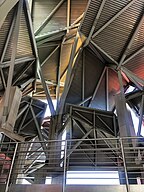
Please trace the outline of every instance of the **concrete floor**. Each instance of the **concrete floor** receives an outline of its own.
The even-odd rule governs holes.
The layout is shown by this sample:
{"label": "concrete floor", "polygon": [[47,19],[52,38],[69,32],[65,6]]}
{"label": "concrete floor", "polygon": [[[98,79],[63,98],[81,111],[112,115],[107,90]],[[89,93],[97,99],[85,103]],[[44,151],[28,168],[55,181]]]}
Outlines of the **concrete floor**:
{"label": "concrete floor", "polygon": [[[68,192],[81,192],[79,191],[86,192],[127,192],[126,187],[123,185],[117,186],[119,185],[107,186],[81,186],[83,185],[71,186],[70,185],[66,187],[65,191]],[[9,192],[41,192],[39,191],[46,192],[62,192],[62,186],[60,185],[42,185],[36,184],[34,185],[14,185],[10,188]],[[144,192],[144,185],[131,185],[130,188],[129,192]]]}

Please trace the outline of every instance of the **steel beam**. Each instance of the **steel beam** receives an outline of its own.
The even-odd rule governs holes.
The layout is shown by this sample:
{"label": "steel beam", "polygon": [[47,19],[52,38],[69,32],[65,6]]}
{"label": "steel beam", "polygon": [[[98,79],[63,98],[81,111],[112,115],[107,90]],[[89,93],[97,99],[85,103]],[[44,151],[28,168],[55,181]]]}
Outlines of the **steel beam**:
{"label": "steel beam", "polygon": [[41,64],[41,67],[50,59],[53,54],[57,51],[60,46],[59,44],[58,47],[57,45],[55,49],[54,47],[54,49],[46,58]]}
{"label": "steel beam", "polygon": [[14,1],[10,0],[5,0],[0,6],[0,29],[7,15],[10,11],[16,4],[19,0],[12,0]]}
{"label": "steel beam", "polygon": [[140,111],[139,122],[137,136],[140,137],[141,135],[141,133],[142,123],[144,119],[143,120],[144,114],[144,95],[142,95],[141,106],[140,107]]}
{"label": "steel beam", "polygon": [[41,81],[46,95],[47,101],[48,102],[51,114],[53,117],[55,115],[55,111],[51,96],[50,97],[50,92],[48,86],[47,86],[44,78],[42,72],[41,67],[39,62],[38,60],[38,64],[37,68],[38,66],[37,71],[38,75]]}
{"label": "steel beam", "polygon": [[36,117],[35,113],[31,105],[30,108],[30,109],[32,113],[33,119],[35,123],[37,129],[39,140],[42,141],[41,144],[42,147],[46,156],[46,158],[48,158],[48,154],[47,150],[48,150],[45,141],[44,143],[44,139],[42,135],[41,128],[40,128],[38,123]]}
{"label": "steel beam", "polygon": [[71,0],[67,0],[67,29],[68,27],[67,32],[69,32],[69,28],[68,28],[70,25],[70,21],[71,7]]}
{"label": "steel beam", "polygon": [[[134,124],[133,126],[132,118],[130,113],[127,109],[126,107],[126,103],[124,91],[123,84],[122,76],[120,71],[118,71],[118,75],[120,86],[120,92],[121,90],[120,94],[116,95],[116,106],[118,118],[118,122],[119,126],[120,134],[121,137],[134,137],[135,135]],[[133,147],[134,146],[136,145],[135,140],[132,140]]]}
{"label": "steel beam", "polygon": [[108,127],[110,126],[102,119],[100,119],[102,118],[97,115],[97,117],[103,124],[104,125],[106,126],[111,133],[111,134],[115,134],[114,133],[111,128],[112,127]]}
{"label": "steel beam", "polygon": [[5,78],[3,72],[3,71],[0,67],[0,71],[1,75],[0,74],[1,79],[4,89],[6,89],[6,83]]}
{"label": "steel beam", "polygon": [[109,55],[101,48],[93,41],[91,40],[90,42],[102,53],[108,58],[112,61],[111,62],[116,64],[117,66],[118,64],[119,63],[115,60]]}
{"label": "steel beam", "polygon": [[127,43],[126,41],[126,46],[124,51],[122,55],[121,56],[119,63],[117,67],[117,70],[119,70],[119,69],[123,63],[123,62],[125,59],[127,55],[127,51],[130,50],[133,43],[135,39],[136,35],[137,35],[139,30],[143,24],[144,20],[144,13],[143,15],[144,10],[142,10],[142,14],[140,16],[139,22],[138,23],[136,22],[135,30],[133,31],[131,37],[129,41],[129,38]]}
{"label": "steel beam", "polygon": [[78,23],[80,22],[84,15],[84,13],[83,13],[70,25],[73,26]]}
{"label": "steel beam", "polygon": [[56,97],[57,101],[56,110],[56,112],[59,104],[60,90],[60,79],[61,81],[60,76],[61,70],[62,58],[61,57],[63,49],[63,43],[65,39],[66,38],[64,38],[60,47],[59,57],[59,61],[57,69],[57,80],[56,93]]}
{"label": "steel beam", "polygon": [[135,52],[129,57],[124,61],[122,65],[124,65],[128,62],[139,54],[143,51],[144,51],[144,46],[143,46]]}
{"label": "steel beam", "polygon": [[106,75],[106,108],[108,112],[109,110],[109,69],[107,66]]}
{"label": "steel beam", "polygon": [[47,86],[44,78],[42,72],[38,57],[37,45],[36,44],[35,38],[33,32],[33,27],[32,25],[30,12],[28,10],[28,5],[26,0],[27,13],[29,21],[29,26],[31,34],[32,41],[35,57],[36,55],[37,63],[37,72],[40,79],[42,83],[46,96],[49,106],[51,113],[52,116],[56,115],[55,114],[54,106],[53,105],[49,90],[48,86]]}
{"label": "steel beam", "polygon": [[82,137],[80,141],[79,141],[69,150],[68,151],[66,155],[67,159],[69,157],[78,146],[80,146],[80,144],[84,141],[82,140],[86,139],[93,130],[93,128],[91,129]]}
{"label": "steel beam", "polygon": [[12,21],[11,26],[10,26],[8,35],[6,39],[6,40],[2,53],[0,61],[2,63],[4,59],[6,51],[8,47],[10,39],[11,39],[14,28],[14,27],[16,20],[16,14],[14,14],[14,17]]}
{"label": "steel beam", "polygon": [[140,85],[143,85],[144,87],[144,80],[135,75],[135,74],[126,68],[124,67],[122,67],[121,70],[131,79],[133,80],[131,81],[136,81],[133,83],[137,82],[135,83],[139,84],[139,87],[142,91],[142,86]]}
{"label": "steel beam", "polygon": [[[80,130],[83,134],[84,136],[87,132],[85,129],[78,120],[74,119],[75,122]],[[88,136],[87,135],[87,139],[89,139],[89,141],[94,148],[94,144],[91,140],[92,138]]]}
{"label": "steel beam", "polygon": [[67,74],[66,79],[64,87],[64,90],[60,100],[60,110],[58,109],[59,110],[59,114],[62,114],[63,110],[66,97],[69,90],[69,88],[68,88],[70,84],[70,82],[72,78],[71,78],[73,66],[73,62],[75,55],[76,50],[78,41],[78,33],[76,37],[75,38],[75,39],[71,52],[70,58],[69,60]]}
{"label": "steel beam", "polygon": [[80,106],[83,105],[88,101],[93,98],[92,97],[91,95],[90,97],[89,97],[85,99],[79,103],[76,104]]}
{"label": "steel beam", "polygon": [[116,19],[125,11],[134,3],[139,0],[132,0],[123,8],[113,17],[107,22],[96,32],[95,31],[94,35],[91,37],[94,38],[102,31],[108,26]]}
{"label": "steel beam", "polygon": [[[82,59],[82,101],[86,100],[85,99],[85,49],[83,50]],[[83,103],[83,105],[84,105],[84,104]]]}
{"label": "steel beam", "polygon": [[85,45],[86,47],[88,45],[90,40],[92,36],[94,31],[99,19],[101,14],[106,2],[106,0],[102,0],[100,7],[98,11],[98,13],[97,13],[95,18],[91,29],[88,37],[86,40]]}
{"label": "steel beam", "polygon": [[51,12],[46,18],[43,22],[41,26],[35,31],[35,36],[37,36],[47,24],[51,19],[53,16],[62,5],[65,1],[66,0],[61,0],[58,4]]}
{"label": "steel beam", "polygon": [[[15,65],[27,62],[30,62],[36,59],[32,56],[33,57],[25,57],[17,59],[15,59]],[[3,62],[0,66],[0,68],[3,68],[10,67],[11,63],[11,61],[7,61]]]}
{"label": "steel beam", "polygon": [[22,142],[25,141],[25,138],[19,135],[8,130],[4,128],[0,128],[0,133],[2,133],[7,136],[7,137],[13,139],[11,140],[20,141]]}
{"label": "steel beam", "polygon": [[95,97],[100,86],[102,80],[104,76],[106,71],[106,66],[103,71],[97,84],[94,91],[93,95],[89,104],[89,107],[91,107],[91,105]]}
{"label": "steel beam", "polygon": [[31,62],[31,63],[27,65],[22,69],[21,70],[18,74],[14,79],[13,81],[13,85],[15,85],[16,82],[21,78],[23,74],[25,74],[26,71],[33,65],[34,61]]}
{"label": "steel beam", "polygon": [[11,64],[9,70],[7,83],[7,87],[5,92],[4,107],[2,118],[2,124],[4,124],[6,120],[8,113],[8,108],[10,93],[10,88],[12,84],[13,73],[14,71],[15,59],[17,51],[17,46],[18,42],[19,32],[20,23],[21,15],[23,7],[23,0],[20,0],[17,8],[16,21],[14,30],[13,43],[13,47],[11,55]]}

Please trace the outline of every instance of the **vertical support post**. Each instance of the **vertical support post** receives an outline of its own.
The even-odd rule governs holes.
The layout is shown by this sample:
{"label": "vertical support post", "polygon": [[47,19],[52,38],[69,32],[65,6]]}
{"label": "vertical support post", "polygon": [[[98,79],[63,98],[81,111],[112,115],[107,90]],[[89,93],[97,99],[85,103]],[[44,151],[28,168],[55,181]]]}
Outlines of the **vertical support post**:
{"label": "vertical support post", "polygon": [[128,175],[127,171],[126,162],[125,156],[123,143],[122,138],[119,139],[120,143],[121,149],[123,159],[124,169],[126,181],[126,186],[127,192],[130,192],[129,187]]}
{"label": "vertical support post", "polygon": [[52,101],[49,90],[48,86],[47,86],[44,78],[43,75],[39,61],[38,61],[37,65],[38,63],[38,67],[37,72],[40,79],[42,83],[46,96],[49,106],[51,114],[53,117],[55,115],[55,111]]}
{"label": "vertical support post", "polygon": [[70,83],[72,71],[73,66],[73,62],[75,55],[76,50],[78,41],[78,33],[75,38],[74,43],[72,47],[70,58],[69,62],[68,67],[66,78],[65,84],[64,87],[64,91],[61,98],[60,103],[60,109],[59,114],[63,114],[62,113],[64,106],[65,100],[68,92],[68,88]]}
{"label": "vertical support post", "polygon": [[62,192],[65,192],[66,183],[67,177],[66,179],[67,175],[67,139],[65,142],[64,158],[64,166],[63,164],[64,168],[63,181]]}
{"label": "vertical support post", "polygon": [[106,102],[107,112],[109,109],[109,89],[108,84],[109,86],[109,82],[108,79],[109,81],[108,76],[108,69],[107,67],[106,74]]}
{"label": "vertical support post", "polygon": [[[85,48],[83,51],[83,56],[82,69],[82,101],[84,101],[85,97]],[[84,107],[84,104],[83,105]]]}
{"label": "vertical support post", "polygon": [[71,0],[67,0],[67,33],[69,33],[69,29],[68,29],[70,25],[70,16],[71,10],[70,12],[71,7],[70,9],[71,4]]}
{"label": "vertical support post", "polygon": [[116,124],[116,118],[114,114],[113,117],[113,121],[114,131],[115,137],[117,137],[117,133]]}
{"label": "vertical support post", "polygon": [[61,62],[61,57],[63,46],[64,39],[62,43],[61,42],[59,57],[59,63],[57,71],[57,82],[56,93],[56,97],[57,101],[56,108],[57,109],[59,104],[60,90],[60,84],[61,80],[60,82],[61,70],[61,66],[62,60]]}
{"label": "vertical support post", "polygon": [[[120,71],[118,71],[118,75],[120,84],[120,90],[121,90],[120,94],[117,94],[115,98],[116,98],[116,106],[118,117],[118,121],[120,133],[121,138],[122,137],[134,137],[136,136],[133,123],[130,111],[127,110],[125,96],[123,86],[122,76]],[[135,139],[131,139],[131,141],[134,147],[135,145],[136,147],[136,141]]]}
{"label": "vertical support post", "polygon": [[139,138],[141,134],[141,129],[143,120],[144,106],[144,95],[142,95],[142,98],[140,112],[139,122],[137,135]]}
{"label": "vertical support post", "polygon": [[9,185],[12,172],[14,164],[17,151],[18,147],[18,143],[16,143],[15,150],[14,151],[13,158],[11,164],[10,170],[8,176],[6,185],[5,192],[8,192],[9,188]]}

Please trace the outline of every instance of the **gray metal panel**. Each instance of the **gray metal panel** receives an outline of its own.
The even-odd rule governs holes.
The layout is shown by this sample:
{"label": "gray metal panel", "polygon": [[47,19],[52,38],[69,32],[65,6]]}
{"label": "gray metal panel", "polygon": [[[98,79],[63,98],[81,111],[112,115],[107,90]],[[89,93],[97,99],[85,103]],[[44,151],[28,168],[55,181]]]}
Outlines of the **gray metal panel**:
{"label": "gray metal panel", "polygon": [[96,31],[100,28],[112,18],[117,13],[129,3],[129,1],[127,0],[107,0],[105,5],[103,9],[97,24],[95,30]]}
{"label": "gray metal panel", "polygon": [[8,14],[5,20],[5,21],[0,29],[0,56],[1,56],[5,45],[5,41],[6,41],[8,33],[9,33],[9,28],[10,30],[11,25],[15,10],[15,6]]}
{"label": "gray metal panel", "polygon": [[34,0],[33,11],[33,19],[34,31],[38,28],[45,19],[51,12],[59,2],[61,0],[52,0],[54,1],[48,0]]}
{"label": "gray metal panel", "polygon": [[100,6],[101,2],[101,0],[96,0],[98,1],[92,0],[90,1],[88,2],[90,2],[87,10],[83,20],[82,23],[81,28],[80,26],[80,30],[87,38],[91,30],[91,28],[93,25],[95,18]]}
{"label": "gray metal panel", "polygon": [[88,0],[71,0],[71,19],[70,17],[71,21],[71,25],[85,10],[88,2]]}
{"label": "gray metal panel", "polygon": [[140,53],[132,59],[127,63],[124,65],[124,66],[135,74],[139,77],[143,79],[144,79],[144,51],[143,51]]}
{"label": "gray metal panel", "polygon": [[62,75],[63,74],[65,70],[68,65],[70,57],[72,46],[72,44],[64,44],[63,46],[63,50],[60,57],[61,61],[60,74]]}
{"label": "gray metal panel", "polygon": [[[42,23],[51,12],[58,4],[61,1],[59,0],[52,0],[54,1],[49,0],[45,0],[39,1],[41,0],[36,0],[34,3],[33,22],[34,20],[34,30],[35,30],[39,27],[40,27]],[[63,28],[66,27],[66,22],[67,4],[66,2],[62,4],[58,11],[56,12],[48,23],[40,33],[41,34],[46,34],[44,33],[55,31]]]}
{"label": "gray metal panel", "polygon": [[40,47],[38,47],[38,51],[39,57],[41,63],[45,60],[56,47],[54,44],[54,46],[44,45]]}
{"label": "gray metal panel", "polygon": [[[20,30],[19,33],[18,42],[16,58],[19,58],[27,56],[31,56],[33,55],[31,42],[30,39],[27,23],[26,18],[24,11],[24,9],[21,16],[20,26]],[[4,60],[4,61],[8,61],[10,60],[13,47],[13,41],[12,43],[13,36],[12,36],[9,43],[8,48],[5,55]]]}
{"label": "gray metal panel", "polygon": [[[84,82],[85,80],[85,86],[84,90],[85,94],[85,98],[89,98],[88,97],[93,95],[95,88],[98,82],[102,72],[104,68],[104,64],[97,58],[96,57],[90,50],[86,48],[85,51],[85,67],[84,71],[85,75]],[[75,104],[80,102],[82,98],[82,54],[78,62],[79,63],[74,66],[76,66],[74,70],[74,76],[68,95],[66,101],[66,103],[71,103]]]}
{"label": "gray metal panel", "polygon": [[67,14],[66,16],[67,10],[67,3],[65,2],[54,15],[45,27],[41,32],[40,34],[43,34],[49,32],[54,31],[65,28],[66,26],[66,22]]}
{"label": "gray metal panel", "polygon": [[118,80],[118,76],[116,72],[111,69],[109,69],[108,72],[108,87],[109,101],[109,109],[112,110],[114,106],[115,102],[115,96],[118,92],[120,89],[120,85]]}
{"label": "gray metal panel", "polygon": [[127,54],[127,58],[129,56],[139,49],[143,46],[144,46],[144,21],[138,32],[134,40],[130,50],[128,50]]}
{"label": "gray metal panel", "polygon": [[139,0],[141,1],[137,1],[131,6],[108,26],[100,33],[94,38],[94,42],[98,45],[107,53],[113,58],[117,61],[118,61],[125,44],[128,39],[134,28],[134,24],[135,24],[138,18],[141,13],[143,6],[143,1]]}
{"label": "gray metal panel", "polygon": [[82,97],[82,90],[81,92],[82,88],[82,53],[78,61],[75,61],[79,63],[74,65],[77,67],[75,67],[74,76],[70,89],[67,96],[65,104],[66,103],[74,103],[72,104],[80,102]]}
{"label": "gray metal panel", "polygon": [[57,78],[57,71],[59,60],[59,50],[60,52],[59,48],[50,58],[47,62],[43,65],[42,70],[44,77],[46,80],[51,80],[52,82],[56,82]]}
{"label": "gray metal panel", "polygon": [[89,98],[87,97],[92,96],[96,87],[102,73],[105,65],[89,50],[87,48],[85,54],[86,54],[85,63],[85,98]]}
{"label": "gray metal panel", "polygon": [[[33,119],[32,113],[30,109],[30,105],[32,107],[36,116],[37,121],[40,129],[41,125],[45,112],[47,104],[39,100],[34,99],[28,96],[22,98],[21,103],[19,109],[19,113],[27,104],[29,105],[26,111],[17,119],[14,130],[20,135],[26,137],[28,138],[26,139],[30,139],[38,135],[38,132],[35,123]],[[20,126],[21,124],[22,122],[22,126]]]}
{"label": "gray metal panel", "polygon": [[91,104],[91,107],[94,108],[104,110],[108,109],[107,108],[107,102],[106,102],[107,100],[106,95],[107,97],[106,92],[106,74],[105,74],[100,84],[99,88],[95,97]]}

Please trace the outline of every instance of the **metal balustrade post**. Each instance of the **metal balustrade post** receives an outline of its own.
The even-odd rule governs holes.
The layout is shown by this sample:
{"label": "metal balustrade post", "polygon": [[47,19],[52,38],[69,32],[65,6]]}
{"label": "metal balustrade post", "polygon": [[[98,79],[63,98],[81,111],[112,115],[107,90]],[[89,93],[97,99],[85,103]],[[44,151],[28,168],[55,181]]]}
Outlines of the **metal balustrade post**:
{"label": "metal balustrade post", "polygon": [[67,139],[65,142],[64,156],[64,161],[63,165],[64,169],[63,180],[62,188],[62,192],[65,192],[66,182],[67,177],[66,179],[67,175]]}
{"label": "metal balustrade post", "polygon": [[122,155],[124,168],[125,175],[126,181],[126,188],[127,192],[130,192],[129,185],[128,176],[127,169],[125,156],[123,142],[121,137],[119,140],[120,142]]}
{"label": "metal balustrade post", "polygon": [[9,188],[10,180],[13,168],[15,160],[18,147],[18,144],[20,143],[16,143],[16,144],[13,156],[10,169],[8,176],[6,185],[5,190],[5,192],[8,192]]}

